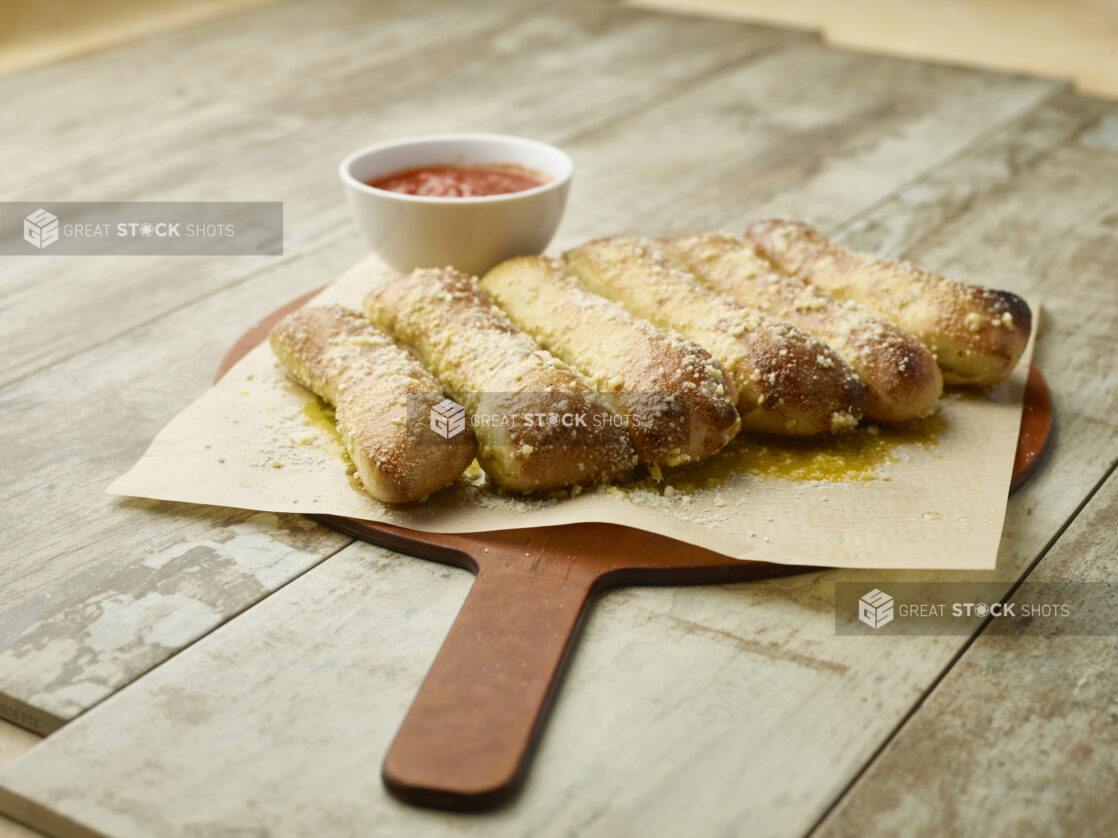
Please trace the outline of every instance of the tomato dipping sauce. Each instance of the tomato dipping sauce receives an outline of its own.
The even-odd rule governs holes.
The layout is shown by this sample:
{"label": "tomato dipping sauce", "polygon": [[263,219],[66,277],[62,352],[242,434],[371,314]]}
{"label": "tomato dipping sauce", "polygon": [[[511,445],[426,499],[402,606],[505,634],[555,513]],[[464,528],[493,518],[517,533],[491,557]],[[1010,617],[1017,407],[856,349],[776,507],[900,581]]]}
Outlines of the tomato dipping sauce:
{"label": "tomato dipping sauce", "polygon": [[438,165],[409,169],[366,182],[369,186],[388,191],[426,197],[480,197],[518,192],[538,187],[548,182],[550,178],[543,174],[514,164],[481,164],[472,166]]}

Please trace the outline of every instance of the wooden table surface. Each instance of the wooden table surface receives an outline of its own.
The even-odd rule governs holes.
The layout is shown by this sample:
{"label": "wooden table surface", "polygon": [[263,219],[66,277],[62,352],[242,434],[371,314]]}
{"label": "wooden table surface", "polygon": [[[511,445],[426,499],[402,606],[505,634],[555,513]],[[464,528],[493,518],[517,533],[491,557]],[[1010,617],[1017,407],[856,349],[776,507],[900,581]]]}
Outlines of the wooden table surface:
{"label": "wooden table surface", "polygon": [[[833,606],[835,580],[993,579],[1008,597],[1047,581],[1083,580],[1103,615],[1118,605],[1112,579],[1118,535],[1118,279],[1118,105],[1077,95],[1061,82],[842,52],[804,32],[678,17],[585,0],[330,2],[271,5],[0,79],[3,200],[283,200],[286,209],[284,257],[3,258],[0,284],[4,561],[0,598],[0,716],[49,737],[0,769],[0,809],[54,835],[154,836],[455,835],[1105,835],[1118,833],[1118,642],[1113,635],[1059,638],[1020,636],[835,637]],[[349,150],[377,139],[444,129],[521,133],[562,145],[576,158],[577,179],[560,236],[741,228],[769,213],[805,218],[844,242],[1045,301],[1035,359],[1050,383],[1059,419],[1055,448],[1039,475],[1010,501],[997,571],[982,574],[831,572],[719,587],[616,590],[595,605],[522,796],[495,814],[463,816],[409,809],[386,796],[378,777],[382,756],[470,584],[469,574],[352,541],[299,517],[111,498],[103,488],[136,459],[161,426],[208,385],[220,357],[245,327],[284,301],[332,279],[365,252],[343,202],[335,164]],[[0,740],[0,762],[28,743],[10,728]]]}

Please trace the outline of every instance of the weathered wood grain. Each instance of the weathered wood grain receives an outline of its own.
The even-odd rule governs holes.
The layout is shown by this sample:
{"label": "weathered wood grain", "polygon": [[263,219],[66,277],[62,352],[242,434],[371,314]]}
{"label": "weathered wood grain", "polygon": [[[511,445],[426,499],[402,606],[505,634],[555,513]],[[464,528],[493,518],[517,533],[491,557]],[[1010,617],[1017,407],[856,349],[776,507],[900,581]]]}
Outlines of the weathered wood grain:
{"label": "weathered wood grain", "polygon": [[[134,116],[117,112],[106,121],[127,141],[83,142],[90,151],[73,164],[23,176],[18,165],[8,170],[5,193],[26,200],[283,200],[286,254],[295,255],[336,240],[354,230],[336,173],[337,161],[355,148],[387,137],[466,128],[528,134],[558,142],[612,120],[618,112],[647,106],[675,88],[783,42],[807,37],[774,30],[698,21],[680,28],[669,19],[589,1],[547,5],[538,13],[506,3],[506,15],[496,22],[492,13],[455,28],[458,12],[436,28],[441,40],[409,35],[439,15],[409,12],[410,27],[389,26],[387,36],[411,44],[411,50],[389,49],[384,60],[375,40],[359,58],[336,44],[337,56],[300,85],[298,76],[280,75],[272,89],[255,82],[244,95],[226,94],[227,104],[169,120],[174,130],[145,131],[132,140]],[[7,337],[2,383],[23,376],[270,266],[275,257],[104,257],[83,260],[77,278],[72,264],[45,256],[9,258],[0,281],[0,325]],[[308,24],[291,32],[279,47],[262,39],[255,49],[315,54],[320,40],[312,36],[304,47],[298,34],[316,30]],[[25,130],[21,147],[53,158],[35,133]],[[88,312],[108,303],[113,316],[90,319]],[[346,13],[336,26],[366,32]],[[146,115],[150,88],[131,104]],[[204,95],[205,79],[185,95],[187,102]],[[215,37],[208,49],[221,49],[223,37]],[[165,74],[164,87],[180,76]],[[454,4],[467,17],[468,5]]]}
{"label": "weathered wood grain", "polygon": [[[92,277],[65,301],[81,322],[72,324],[70,337],[87,351],[0,390],[8,420],[0,431],[10,474],[0,511],[12,535],[5,551],[10,583],[0,591],[0,714],[47,733],[348,541],[288,516],[273,520],[225,510],[202,510],[165,504],[125,503],[102,495],[104,486],[134,461],[157,430],[193,395],[203,391],[225,350],[247,326],[282,302],[328,281],[359,259],[363,249],[345,222],[344,230],[230,283],[225,291],[182,280],[199,266],[193,259],[164,260],[168,276],[145,276],[137,262],[123,286],[108,276]],[[530,88],[508,83],[486,101],[486,108],[513,107],[515,120],[529,120],[558,132],[584,130],[610,117],[621,103],[634,108],[643,97],[789,37],[779,32],[703,24],[680,33],[659,17],[579,3],[563,15],[513,20],[479,44],[466,37],[449,57],[474,66],[451,79],[443,66],[410,71],[445,114],[465,77],[481,91],[496,87],[506,72],[528,80],[539,68],[557,67],[559,52],[580,61],[583,68],[551,75],[539,90],[556,94],[534,103],[520,100]],[[345,211],[330,170],[326,184],[316,173],[321,161],[284,135],[274,141],[304,156],[289,167],[306,174],[317,202],[339,218]],[[39,311],[59,313],[58,289],[49,282],[9,290]],[[361,65],[335,73],[333,97],[361,99],[367,80]],[[51,330],[68,322],[65,311],[57,323],[24,332],[47,362],[57,347]],[[638,64],[645,51],[663,49],[673,39],[678,60],[650,72]],[[378,130],[424,117],[428,107],[407,102],[393,123],[377,121]],[[335,103],[354,130],[368,131],[369,113]],[[138,170],[138,177],[164,177],[154,157]],[[594,88],[577,98],[565,88],[581,79]],[[194,154],[187,141],[176,153],[183,168]],[[171,621],[182,625],[173,637],[152,627]],[[300,92],[301,107],[329,109]],[[89,318],[97,306],[114,313],[114,318]],[[114,295],[131,289],[135,295],[124,306]],[[88,350],[89,345],[123,329],[121,336]],[[151,567],[153,553],[176,558]],[[143,322],[129,324],[128,304]],[[411,63],[425,66],[427,53],[421,51]],[[59,288],[73,281],[64,275],[53,277]],[[18,300],[3,316],[17,318]],[[494,49],[500,60],[482,61]]]}
{"label": "weathered wood grain", "polygon": [[[820,836],[908,835],[1077,836],[1118,834],[1118,807],[1113,794],[1118,781],[1118,678],[1114,665],[1118,650],[1116,636],[1038,636],[1026,625],[1009,635],[982,633],[813,835]],[[1029,575],[1010,601],[1043,602],[1037,586],[1047,592],[1073,580],[1066,603],[1078,613],[1091,613],[1101,629],[1115,625],[1118,591],[1113,582],[1118,544],[1118,478],[1113,473],[1033,574]]]}
{"label": "weathered wood grain", "polygon": [[[513,807],[488,817],[448,816],[405,807],[391,801],[380,787],[376,767],[469,582],[467,574],[355,544],[66,728],[3,776],[6,792],[35,798],[44,791],[55,811],[79,817],[83,825],[114,835],[190,835],[251,826],[276,836],[309,834],[318,826],[336,835],[363,835],[372,822],[380,835],[427,834],[562,835],[580,831],[605,835],[624,818],[643,834],[673,834],[717,798],[725,817],[725,788],[748,788],[767,768],[741,760],[742,748],[790,708],[762,701],[766,693],[792,677],[819,686],[849,678],[848,662],[810,640],[797,652],[787,647],[804,622],[828,623],[825,588],[807,580],[701,589],[629,591],[607,596],[593,614],[526,791]],[[670,811],[648,804],[686,773],[702,773],[705,791],[692,784],[686,799],[674,794]],[[104,783],[116,789],[110,796],[89,787]],[[753,633],[766,623],[774,627],[767,637]],[[802,746],[807,735],[792,731],[793,742]],[[750,631],[740,634],[743,615],[749,615]],[[34,807],[21,813],[39,823]],[[609,815],[605,824],[580,822]],[[132,777],[137,759],[147,768]],[[275,788],[286,790],[280,806]]]}
{"label": "weathered wood grain", "polygon": [[[526,791],[514,808],[477,820],[415,812],[382,796],[377,765],[470,580],[462,574],[354,544],[108,700],[4,772],[5,801],[58,834],[84,834],[73,821],[117,835],[193,835],[271,827],[274,834],[413,834],[438,828],[453,834],[557,834],[802,833],[821,815],[958,651],[960,638],[876,639],[834,638],[829,575],[718,589],[630,590],[608,595],[594,612]],[[1051,306],[1038,354],[1056,397],[1061,424],[1058,447],[1037,481],[1011,502],[997,579],[1012,581],[1042,550],[1115,456],[1115,386],[1102,360],[1113,353],[1114,311],[1105,305],[1113,259],[1114,110],[1062,94],[1029,111],[1058,89],[1049,83],[873,59],[876,73],[813,46],[788,44],[798,61],[777,50],[749,69],[728,66],[673,79],[674,98],[644,112],[642,104],[610,126],[625,97],[602,98],[571,127],[581,177],[566,232],[639,224],[670,232],[778,209],[813,219],[856,243],[909,254],[917,261],[1045,297]],[[190,392],[198,392],[223,346],[249,321],[360,250],[351,235],[326,248],[311,220],[300,222],[300,247],[319,248],[215,293],[216,284],[178,298],[126,278],[114,293],[147,288],[154,310],[84,335],[108,342],[0,391],[6,415],[43,429],[40,439],[5,439],[15,480],[5,487],[5,530],[17,539],[6,558],[19,582],[0,590],[0,626],[13,617],[26,629],[9,635],[21,652],[0,671],[38,704],[72,715],[98,698],[66,692],[74,685],[117,688],[206,630],[189,620],[204,611],[175,597],[200,600],[219,622],[267,593],[256,569],[235,567],[264,535],[263,567],[281,558],[266,534],[287,542],[288,578],[330,551],[277,524],[249,525],[246,541],[222,555],[231,526],[215,511],[104,502],[98,492]],[[440,104],[454,92],[450,82],[416,87],[417,103],[385,105],[400,126],[430,94]],[[308,178],[299,195],[307,210],[335,201]],[[633,45],[632,68],[617,91],[649,71],[650,54]],[[564,115],[538,109],[518,124],[560,126]],[[169,625],[159,608],[140,605],[151,592],[172,600]],[[236,585],[236,603],[202,581]],[[162,548],[170,560],[160,568],[141,563]],[[546,65],[535,56],[511,65],[526,72]],[[43,524],[28,530],[23,509],[40,512]],[[58,285],[18,293],[57,298]],[[79,637],[79,652],[48,645]],[[562,43],[544,53],[562,67]],[[314,102],[296,100],[293,110],[313,114]],[[611,49],[628,43],[622,26]]]}
{"label": "weathered wood grain", "polygon": [[[572,211],[578,219],[570,234],[601,235],[603,231],[634,231],[674,234],[713,228],[740,233],[749,220],[769,214],[805,219],[826,230],[887,197],[900,186],[955,156],[980,136],[1022,116],[1062,88],[1059,83],[1040,79],[1000,75],[843,52],[815,43],[802,43],[762,56],[746,68],[729,70],[680,95],[681,108],[661,107],[633,116],[574,145],[587,164],[580,169],[580,188],[572,196]],[[629,201],[618,213],[608,196],[635,183],[647,185],[640,200]],[[628,151],[640,147],[640,156]]]}
{"label": "weathered wood grain", "polygon": [[[1110,471],[1109,480],[1017,593],[1022,598],[1038,583],[1071,580],[1096,583],[1098,601],[1072,603],[1111,618],[1109,575],[1113,574],[1116,481],[1112,471],[1118,452],[1114,371],[1105,359],[1114,356],[1118,303],[1112,289],[1118,209],[1109,185],[1118,174],[1118,112],[1113,105],[1070,95],[1056,99],[1027,120],[1032,130],[1017,136],[998,136],[852,225],[846,237],[862,244],[874,242],[953,272],[983,276],[992,284],[1014,280],[1025,292],[1045,295],[1046,305],[1037,360],[1044,368],[1065,370],[1050,379],[1061,425],[1046,477],[1061,491],[1025,510],[1030,515],[1073,508]],[[1076,835],[1113,833],[1118,822],[1114,799],[1113,689],[1106,678],[1116,651],[1114,637],[1035,638],[981,635],[817,831],[821,835],[882,834],[902,828],[907,834]],[[1031,142],[1042,135],[1066,140],[1048,149]]]}
{"label": "weathered wood grain", "polygon": [[173,836],[255,828],[276,836],[307,834],[319,827],[338,835],[363,835],[371,822],[379,834],[610,835],[633,830],[653,836],[685,832],[798,835],[951,656],[960,638],[835,638],[829,586],[824,576],[695,589],[630,589],[606,596],[594,610],[524,794],[509,809],[487,816],[449,816],[400,806],[385,795],[377,779],[376,766],[469,582],[467,575],[356,543],[58,732],[45,745],[0,776],[2,805],[59,835],[88,835],[86,831],[57,828],[59,814],[113,836]]}
{"label": "weathered wood grain", "polygon": [[[333,832],[360,834],[374,821],[382,835],[409,834],[436,826],[455,834],[612,834],[621,829],[655,835],[691,830],[766,835],[800,834],[813,824],[957,653],[965,638],[840,638],[833,635],[831,574],[709,589],[625,590],[606,596],[593,613],[524,795],[513,808],[477,820],[406,810],[382,796],[375,766],[438,641],[431,619],[448,619],[469,580],[453,572],[353,545],[73,723],[3,774],[3,786],[40,811],[79,814],[84,824],[118,835],[181,835],[202,827],[270,827],[275,835],[304,833],[325,816]],[[1044,296],[1049,304],[1038,353],[1055,395],[1061,425],[1056,450],[1038,478],[1011,501],[998,571],[974,577],[1001,580],[1006,587],[1037,557],[1116,456],[1118,393],[1101,361],[1112,349],[1117,316],[1105,302],[1111,279],[1115,219],[1108,190],[1118,159],[1111,145],[1112,106],[1093,113],[1058,99],[1007,127],[964,155],[921,178],[871,210],[847,236],[872,246],[873,230],[888,231],[898,251],[938,268]],[[937,216],[926,204],[948,195],[941,229],[907,227],[895,215]],[[883,581],[898,575],[861,572],[841,578]],[[369,596],[393,611],[390,621],[367,603]],[[355,616],[355,588],[363,584],[362,615]],[[275,807],[276,787],[288,790],[282,811]],[[427,637],[426,653],[407,638]]]}
{"label": "weathered wood grain", "polygon": [[[129,155],[158,138],[164,140],[191,124],[217,121],[251,103],[327,79],[341,67],[364,66],[370,73],[410,52],[441,49],[443,45],[501,25],[517,8],[529,11],[555,1],[541,0],[514,4],[506,0],[477,0],[468,6],[434,0],[384,0],[374,4],[350,0],[322,0],[313,4],[287,0],[236,17],[178,28],[108,50],[27,71],[0,75],[0,96],[27,121],[10,123],[0,139],[0,155],[19,163],[0,174],[5,187],[59,174],[56,153],[68,152],[67,165],[80,169],[114,149]],[[72,132],[80,125],[82,142],[75,144]]]}
{"label": "weathered wood grain", "polygon": [[[15,517],[26,508],[39,509],[42,526],[15,528],[13,570],[19,577],[0,598],[5,634],[0,635],[0,692],[41,712],[40,729],[52,729],[174,651],[142,640],[122,650],[91,651],[84,637],[114,596],[145,603],[153,588],[165,596],[184,579],[168,567],[163,576],[140,567],[145,552],[172,536],[186,553],[193,540],[212,543],[224,526],[185,508],[129,506],[101,497],[101,488],[139,454],[145,442],[183,404],[185,394],[201,392],[217,359],[245,325],[286,299],[333,277],[361,251],[350,234],[334,243],[320,244],[243,280],[224,294],[214,293],[160,320],[158,312],[181,301],[181,289],[161,278],[147,278],[135,302],[152,320],[118,338],[0,392],[12,411],[10,469],[17,477],[9,484],[5,514]],[[794,137],[801,149],[862,113],[887,111],[917,85],[938,116],[951,115],[929,140],[920,128],[932,123],[920,108],[903,109],[883,126],[904,136],[888,153],[903,156],[907,164],[893,172],[895,188],[916,168],[933,166],[942,156],[941,144],[963,145],[1010,111],[1047,94],[1051,85],[1033,80],[998,81],[983,95],[977,74],[917,70],[907,62],[887,62],[859,70],[856,59],[830,57],[817,46],[798,50],[794,61],[779,61],[779,52],[758,63],[709,78],[710,68],[769,44],[791,49],[796,43],[758,30],[705,23],[693,30],[670,18],[588,7],[594,14],[557,26],[552,16],[511,24],[492,37],[503,45],[502,71],[528,75],[537,67],[566,66],[570,39],[598,40],[576,52],[589,92],[577,92],[568,73],[546,80],[547,103],[562,102],[559,112],[524,101],[518,119],[547,131],[584,132],[569,144],[579,161],[591,169],[584,188],[597,196],[590,208],[572,207],[569,225],[589,229],[585,214],[623,215],[651,194],[641,161],[647,155],[661,162],[672,148],[682,154],[685,140],[696,148],[694,177],[702,177],[704,161],[720,161],[735,119],[747,122],[764,105],[764,95],[747,101],[738,115],[722,116],[733,97],[783,86],[793,106],[787,117],[767,115],[767,128],[738,149],[765,162]],[[658,126],[699,118],[710,130],[649,147],[636,136],[616,138],[603,146],[594,127],[612,116],[631,90],[650,97],[655,84],[673,91],[688,78],[698,79],[687,91],[649,109]],[[258,589],[223,592],[229,562],[213,556],[197,572],[198,586],[217,590],[204,599],[216,624],[265,593]],[[464,76],[441,81],[431,77],[415,90],[423,102],[385,105],[399,123],[432,107],[450,107]],[[811,161],[770,174],[767,188],[808,195],[820,184],[818,166]],[[896,65],[895,86],[877,83],[830,106],[819,92],[819,74],[842,72],[846,88],[883,76]],[[731,187],[705,198],[702,211],[731,219],[750,198]],[[828,205],[836,218],[864,210],[867,196],[852,188]],[[497,82],[496,73],[475,56],[476,68],[463,70],[475,90]],[[85,432],[62,457],[56,441],[77,420]],[[50,287],[22,288],[34,306],[55,306]],[[880,147],[868,125],[844,150]],[[343,211],[332,187],[313,198],[334,213]],[[95,341],[97,325],[84,318],[73,334]],[[43,435],[23,444],[19,429],[34,421]],[[856,174],[871,169],[880,157],[849,160]],[[509,86],[498,103],[505,105],[532,88]],[[331,90],[352,90],[363,78],[352,72]],[[86,457],[85,437],[98,439],[98,457]],[[672,62],[660,62],[670,40],[675,43]],[[323,535],[321,556],[339,547]],[[82,491],[60,494],[53,488],[65,483]],[[103,306],[107,299],[91,284],[88,291]],[[326,103],[306,101],[299,106],[328,110]],[[30,598],[30,592],[51,591],[52,599]],[[609,174],[632,168],[632,180]],[[653,57],[659,62],[653,72],[641,68]],[[175,601],[161,599],[159,608],[175,608]],[[954,97],[963,97],[966,108],[951,106]],[[40,349],[50,335],[33,335]],[[599,178],[612,188],[598,193]],[[110,322],[108,332],[128,325]],[[314,562],[309,552],[300,567]]]}
{"label": "weathered wood grain", "polygon": [[[267,313],[277,299],[288,299],[322,282],[361,253],[355,241],[349,248],[334,248],[316,261],[293,260],[258,284],[235,287],[164,319],[0,392],[6,418],[0,434],[11,472],[0,510],[7,537],[4,552],[5,584],[0,587],[0,713],[20,724],[46,733],[345,544],[350,540],[297,516],[256,515],[243,511],[120,499],[103,494],[110,480],[144,451],[148,439],[177,411],[184,395],[205,390],[224,351],[243,326],[234,314],[251,321]],[[161,346],[157,360],[144,347]]]}
{"label": "weathered wood grain", "polygon": [[936,230],[941,225],[967,212],[977,197],[996,194],[1010,187],[1018,177],[1026,177],[1046,158],[1066,145],[1080,143],[1089,149],[1096,149],[1118,130],[1113,104],[1079,95],[1065,88],[1011,124],[982,138],[950,164],[913,181],[911,188],[901,190],[842,224],[838,230],[846,243],[853,247],[874,249],[885,254],[896,255],[918,245],[924,236]]}

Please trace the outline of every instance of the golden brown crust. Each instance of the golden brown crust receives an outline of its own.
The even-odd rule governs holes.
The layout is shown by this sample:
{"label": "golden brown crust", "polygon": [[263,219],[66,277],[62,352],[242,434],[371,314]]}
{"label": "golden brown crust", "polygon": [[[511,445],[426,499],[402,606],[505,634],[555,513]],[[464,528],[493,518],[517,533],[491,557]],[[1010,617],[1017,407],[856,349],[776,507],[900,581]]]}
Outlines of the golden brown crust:
{"label": "golden brown crust", "polygon": [[900,261],[880,259],[839,246],[803,223],[771,219],[754,223],[747,233],[748,244],[782,271],[800,277],[833,297],[862,304],[916,335],[933,353],[948,384],[979,386],[1003,381],[1011,374],[1026,347],[1031,329],[1031,313],[1025,301],[1013,294],[950,280]]}
{"label": "golden brown crust", "polygon": [[605,398],[569,367],[515,328],[473,278],[449,268],[416,270],[411,275],[381,279],[365,299],[365,313],[375,323],[412,348],[448,392],[472,414],[480,445],[478,461],[497,484],[513,490],[530,491],[610,481],[632,469],[637,463],[627,431],[613,422],[620,419]]}
{"label": "golden brown crust", "polygon": [[793,323],[826,343],[855,370],[865,387],[866,418],[887,423],[899,423],[931,413],[944,385],[934,358],[918,338],[857,304],[836,300],[798,278],[781,273],[738,238],[718,233],[698,233],[663,241],[665,248],[684,262],[708,287],[764,314]]}
{"label": "golden brown crust", "polygon": [[796,327],[749,311],[731,298],[709,291],[695,276],[676,263],[652,240],[640,237],[614,237],[591,242],[563,254],[567,264],[590,290],[617,302],[634,314],[700,343],[725,368],[736,388],[743,427],[784,435],[804,436],[854,427],[863,414],[864,390],[854,373],[830,348]]}
{"label": "golden brown crust", "polygon": [[735,436],[741,423],[734,405],[736,392],[721,366],[702,347],[633,316],[618,305],[586,290],[558,261],[537,255],[513,258],[492,269],[479,282],[517,325],[545,348],[583,374],[598,391],[611,394],[620,414],[628,418],[628,430],[640,462],[652,466],[676,466],[701,460],[717,452]]}
{"label": "golden brown crust", "polygon": [[294,378],[335,407],[338,430],[365,487],[372,497],[391,504],[416,501],[452,483],[474,459],[477,447],[470,427],[445,445],[426,437],[427,410],[445,399],[437,382],[412,356],[356,312],[337,305],[325,307],[303,307],[284,318],[270,332],[272,350]]}

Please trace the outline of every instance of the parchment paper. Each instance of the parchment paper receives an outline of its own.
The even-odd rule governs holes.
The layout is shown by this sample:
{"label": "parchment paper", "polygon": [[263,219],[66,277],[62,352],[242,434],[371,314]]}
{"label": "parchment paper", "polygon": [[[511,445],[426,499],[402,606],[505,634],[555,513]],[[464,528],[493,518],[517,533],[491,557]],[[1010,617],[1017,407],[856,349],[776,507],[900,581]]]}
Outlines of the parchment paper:
{"label": "parchment paper", "polygon": [[[737,558],[797,565],[876,568],[993,569],[1005,512],[1032,341],[1012,378],[978,396],[949,394],[941,398],[936,418],[925,423],[931,433],[890,449],[883,462],[851,471],[837,458],[839,479],[792,480],[763,473],[730,474],[726,462],[738,462],[761,444],[777,449],[779,457],[780,444],[750,437],[734,444],[736,450],[710,466],[701,465],[658,484],[651,480],[569,496],[528,499],[496,494],[474,468],[459,483],[419,504],[392,508],[371,499],[347,472],[347,459],[313,395],[289,379],[264,341],[239,362],[219,383],[174,418],[159,434],[138,463],[109,487],[109,493],[265,511],[318,513],[370,519],[425,531],[468,532],[596,521],[647,529]],[[339,302],[358,309],[372,278],[386,268],[372,256],[355,266],[311,302]],[[879,443],[872,429],[856,431],[869,446]],[[812,457],[799,442],[790,456]],[[1040,306],[1032,300],[1035,334]]]}

